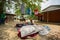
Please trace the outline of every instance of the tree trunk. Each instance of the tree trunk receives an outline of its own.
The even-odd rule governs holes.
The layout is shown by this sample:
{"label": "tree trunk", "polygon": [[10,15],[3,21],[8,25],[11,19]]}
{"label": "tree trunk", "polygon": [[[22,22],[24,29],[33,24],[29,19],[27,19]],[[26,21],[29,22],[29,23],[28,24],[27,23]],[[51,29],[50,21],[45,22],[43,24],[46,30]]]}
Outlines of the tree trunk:
{"label": "tree trunk", "polygon": [[4,9],[4,5],[6,1],[7,0],[1,0],[0,5],[0,13],[3,13],[4,12],[3,7]]}
{"label": "tree trunk", "polygon": [[0,0],[0,25],[5,23],[5,17],[4,19],[5,16],[4,11],[3,8],[4,10],[4,5],[6,1],[7,0]]}

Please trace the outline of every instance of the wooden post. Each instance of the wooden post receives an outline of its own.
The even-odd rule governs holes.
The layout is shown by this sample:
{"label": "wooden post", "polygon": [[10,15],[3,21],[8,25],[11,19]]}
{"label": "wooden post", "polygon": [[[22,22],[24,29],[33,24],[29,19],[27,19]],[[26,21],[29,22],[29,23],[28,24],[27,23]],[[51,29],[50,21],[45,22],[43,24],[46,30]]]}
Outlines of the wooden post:
{"label": "wooden post", "polygon": [[47,11],[47,24],[49,21],[49,13]]}

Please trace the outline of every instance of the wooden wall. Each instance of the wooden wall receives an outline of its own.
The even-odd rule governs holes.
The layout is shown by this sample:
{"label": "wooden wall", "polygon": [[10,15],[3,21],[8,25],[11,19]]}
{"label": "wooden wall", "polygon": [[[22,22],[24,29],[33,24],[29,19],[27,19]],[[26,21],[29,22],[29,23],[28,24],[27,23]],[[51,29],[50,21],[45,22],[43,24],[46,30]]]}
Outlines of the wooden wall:
{"label": "wooden wall", "polygon": [[54,11],[44,12],[43,17],[45,22],[46,21],[47,21],[48,18],[48,22],[60,22],[60,10],[56,10]]}

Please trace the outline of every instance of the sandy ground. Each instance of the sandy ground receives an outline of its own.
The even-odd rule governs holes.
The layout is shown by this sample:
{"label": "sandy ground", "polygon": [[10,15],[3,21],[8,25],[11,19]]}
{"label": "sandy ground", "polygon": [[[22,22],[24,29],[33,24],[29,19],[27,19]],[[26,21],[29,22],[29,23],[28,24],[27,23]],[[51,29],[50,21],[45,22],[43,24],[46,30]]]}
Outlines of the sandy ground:
{"label": "sandy ground", "polygon": [[[7,23],[4,25],[0,25],[0,40],[20,40],[22,39],[18,38],[17,33],[17,31],[15,27],[16,23],[19,23],[19,21],[15,21],[13,22]],[[44,36],[40,36],[38,35],[33,38],[29,39],[25,39],[28,40],[60,40],[60,25],[52,23],[47,23],[49,24],[45,23],[37,23],[40,25],[46,25],[50,27],[51,29],[50,33],[48,35]],[[56,36],[58,38],[52,38]]]}
{"label": "sandy ground", "polygon": [[50,27],[51,28],[50,33],[45,36],[39,36],[43,39],[41,40],[46,40],[44,39],[49,40],[60,40],[60,23],[48,23],[44,22],[40,22],[36,24],[42,25],[46,25]]}
{"label": "sandy ground", "polygon": [[17,31],[15,27],[16,22],[11,22],[9,23],[4,24],[6,25],[1,25],[0,28],[0,40],[20,40],[17,36]]}

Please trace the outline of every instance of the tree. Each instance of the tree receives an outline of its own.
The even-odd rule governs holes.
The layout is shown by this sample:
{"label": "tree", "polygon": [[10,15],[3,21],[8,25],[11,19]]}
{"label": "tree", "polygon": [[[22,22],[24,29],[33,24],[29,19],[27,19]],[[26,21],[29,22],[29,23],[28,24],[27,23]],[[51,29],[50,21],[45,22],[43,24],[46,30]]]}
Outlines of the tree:
{"label": "tree", "polygon": [[6,1],[7,0],[0,0],[0,13],[4,12],[4,11],[3,8],[4,10],[4,5]]}
{"label": "tree", "polygon": [[[9,1],[4,0],[0,0],[0,13],[4,12],[3,8],[4,10],[7,6],[9,10],[11,7],[11,1],[14,1],[15,3],[15,10],[16,12],[15,13],[19,15],[20,14],[22,13],[18,10],[20,10],[20,4],[23,3],[25,4],[25,9],[28,7],[32,9],[32,11],[36,8],[38,8],[40,12],[40,2],[43,0],[28,0],[30,1],[26,0],[7,0]],[[7,4],[5,3],[8,2]],[[37,6],[36,4],[37,2]]]}
{"label": "tree", "polygon": [[15,15],[16,14],[18,16],[22,15],[21,14],[21,13],[20,9],[16,9]]}
{"label": "tree", "polygon": [[40,12],[40,8],[41,8],[40,5],[40,3],[43,1],[41,0],[28,0],[30,1],[26,0],[22,0],[22,3],[23,1],[26,5],[26,7],[28,7],[32,9],[32,11],[36,8],[38,8]]}
{"label": "tree", "polygon": [[[15,8],[16,6],[16,13],[19,17],[21,15],[20,6],[20,4],[24,3],[25,5],[25,11],[27,8],[31,8],[31,9],[33,12],[36,7],[40,13],[41,6],[40,8],[40,2],[41,4],[42,0],[28,0],[30,1],[26,0],[14,0],[16,3]],[[29,18],[35,19],[36,17],[36,19],[38,18],[34,15],[30,16],[32,15],[29,15],[28,18],[31,17]],[[19,14],[20,14],[20,15],[19,16]]]}
{"label": "tree", "polygon": [[[39,3],[43,1],[41,0],[28,0],[30,1],[26,0],[8,0],[8,5],[12,4],[11,3],[11,1],[12,1],[16,2],[17,6],[20,6],[21,3],[25,3],[26,5],[26,7],[30,7],[32,10],[37,7],[39,9],[40,8],[39,4],[41,4]],[[7,0],[0,0],[0,10],[3,11],[6,1]],[[34,4],[37,3],[39,5]],[[6,6],[7,6],[7,5],[6,4]]]}
{"label": "tree", "polygon": [[38,8],[40,12],[40,7],[41,9],[40,4],[41,1],[42,3],[42,0],[28,0],[30,1],[26,0],[14,0],[16,3],[16,7],[19,6],[18,10],[19,8],[20,10],[20,4],[24,3],[25,5],[26,3],[25,8],[26,9],[28,7],[32,9],[32,11],[36,8]]}

